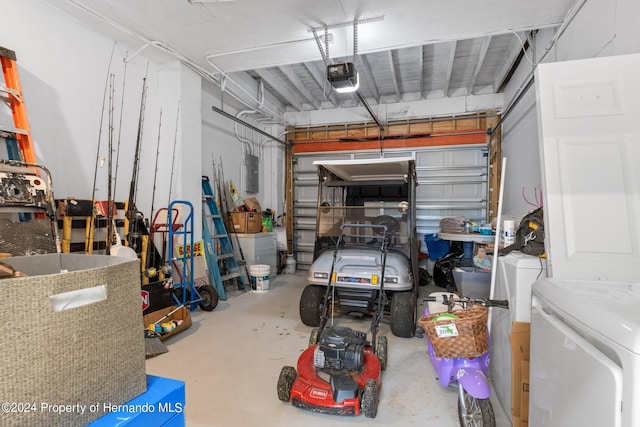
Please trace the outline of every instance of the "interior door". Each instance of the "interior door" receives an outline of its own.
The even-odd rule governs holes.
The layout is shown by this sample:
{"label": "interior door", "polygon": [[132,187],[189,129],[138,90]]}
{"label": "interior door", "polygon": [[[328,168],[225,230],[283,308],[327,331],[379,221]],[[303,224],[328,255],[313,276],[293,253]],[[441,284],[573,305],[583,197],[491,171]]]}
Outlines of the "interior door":
{"label": "interior door", "polygon": [[541,171],[544,193],[546,241],[548,261],[548,276],[553,278],[636,282],[640,281],[640,154],[640,78],[640,55],[630,55],[542,64],[536,70],[536,86],[540,129]]}

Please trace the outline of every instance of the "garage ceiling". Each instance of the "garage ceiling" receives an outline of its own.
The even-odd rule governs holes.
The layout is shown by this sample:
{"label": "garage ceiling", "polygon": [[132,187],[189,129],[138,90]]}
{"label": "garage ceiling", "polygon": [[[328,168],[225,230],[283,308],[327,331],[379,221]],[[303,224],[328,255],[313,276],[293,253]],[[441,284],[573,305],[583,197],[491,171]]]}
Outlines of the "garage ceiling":
{"label": "garage ceiling", "polygon": [[141,54],[158,63],[179,59],[217,82],[241,80],[249,76],[280,100],[288,112],[355,106],[359,99],[353,95],[335,94],[326,79],[326,62],[353,61],[360,74],[360,94],[372,105],[473,95],[499,93],[521,55],[522,47],[536,30],[560,26],[576,0],[456,0],[452,1],[416,0],[391,1],[383,0],[45,0],[73,16],[88,26],[127,46],[131,55]]}

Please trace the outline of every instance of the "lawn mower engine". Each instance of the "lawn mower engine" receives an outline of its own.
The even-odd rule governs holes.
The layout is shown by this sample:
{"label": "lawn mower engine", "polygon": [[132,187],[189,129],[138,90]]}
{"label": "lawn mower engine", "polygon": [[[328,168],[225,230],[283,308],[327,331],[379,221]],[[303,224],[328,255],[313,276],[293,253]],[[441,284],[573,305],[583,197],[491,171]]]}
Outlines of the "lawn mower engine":
{"label": "lawn mower engine", "polygon": [[366,333],[354,330],[348,327],[332,326],[324,329],[319,338],[318,345],[314,353],[314,365],[319,368],[323,369],[361,371],[364,361],[364,349],[366,342]]}

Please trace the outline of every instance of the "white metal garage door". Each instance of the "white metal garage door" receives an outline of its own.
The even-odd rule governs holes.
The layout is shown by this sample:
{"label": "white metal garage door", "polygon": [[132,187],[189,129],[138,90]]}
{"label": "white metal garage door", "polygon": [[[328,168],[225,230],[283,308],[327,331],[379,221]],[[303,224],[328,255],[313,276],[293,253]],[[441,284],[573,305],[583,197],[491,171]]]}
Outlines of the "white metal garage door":
{"label": "white metal garage door", "polygon": [[[438,233],[440,220],[444,217],[463,216],[480,223],[486,222],[488,217],[488,148],[486,144],[426,147],[385,151],[385,157],[399,157],[412,156],[416,161],[416,170],[418,179],[416,215],[419,238],[423,243],[425,234]],[[315,236],[318,180],[316,168],[312,163],[317,160],[338,160],[379,157],[380,151],[352,151],[297,154],[294,158],[293,173],[293,249],[300,269],[307,269],[313,260],[313,252]]]}

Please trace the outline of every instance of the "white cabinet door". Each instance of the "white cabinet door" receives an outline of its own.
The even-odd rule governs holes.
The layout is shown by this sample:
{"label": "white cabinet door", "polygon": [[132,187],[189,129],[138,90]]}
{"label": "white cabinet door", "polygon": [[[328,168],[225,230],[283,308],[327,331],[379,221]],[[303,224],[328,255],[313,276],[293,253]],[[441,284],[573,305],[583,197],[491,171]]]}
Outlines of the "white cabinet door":
{"label": "white cabinet door", "polygon": [[541,164],[544,193],[546,241],[548,260],[548,276],[553,278],[635,282],[640,281],[640,173],[640,57],[636,54],[538,65],[535,77],[540,128]]}

